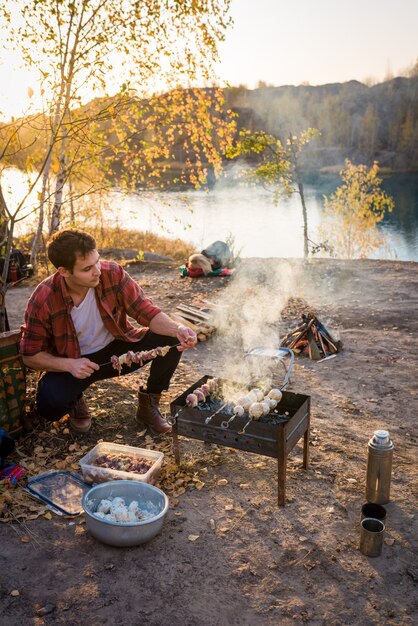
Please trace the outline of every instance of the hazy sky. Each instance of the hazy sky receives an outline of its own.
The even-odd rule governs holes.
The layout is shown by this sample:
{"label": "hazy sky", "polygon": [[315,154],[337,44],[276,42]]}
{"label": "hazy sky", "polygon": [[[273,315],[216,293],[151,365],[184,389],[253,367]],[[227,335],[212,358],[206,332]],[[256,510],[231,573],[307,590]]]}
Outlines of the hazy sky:
{"label": "hazy sky", "polygon": [[389,72],[396,75],[414,63],[418,57],[418,0],[328,0],[232,0],[232,13],[235,25],[221,49],[220,77],[234,85],[241,83],[253,88],[259,80],[276,85],[308,83],[319,84],[356,79],[360,81],[372,77],[381,82]]}
{"label": "hazy sky", "polygon": [[[362,81],[371,78],[381,82],[390,74],[398,75],[418,59],[418,0],[351,0],[347,2],[336,0],[233,0],[231,10],[235,24],[220,49],[221,63],[217,69],[220,80],[233,85],[244,84],[251,88],[256,86],[259,80],[275,85],[308,83],[319,84],[356,79]],[[0,113],[0,118],[21,114],[29,102],[27,93],[29,85],[36,90],[35,80],[26,72],[16,69],[17,56],[0,52]]]}

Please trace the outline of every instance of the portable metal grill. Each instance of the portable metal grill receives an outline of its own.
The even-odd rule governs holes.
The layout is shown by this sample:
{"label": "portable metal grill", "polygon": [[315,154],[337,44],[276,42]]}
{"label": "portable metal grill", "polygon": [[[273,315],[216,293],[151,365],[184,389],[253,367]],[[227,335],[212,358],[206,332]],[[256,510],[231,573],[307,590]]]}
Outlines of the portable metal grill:
{"label": "portable metal grill", "polygon": [[[215,411],[213,407],[193,408],[186,405],[186,397],[211,377],[206,374],[170,404],[173,426],[173,435],[175,459],[179,464],[180,456],[178,435],[182,435],[190,438],[277,458],[278,462],[278,506],[285,506],[286,470],[286,463],[288,455],[303,435],[303,468],[308,469],[309,455],[310,396],[283,391],[283,396],[276,409],[259,421],[249,420],[248,415],[241,417],[231,417],[231,412],[222,405]],[[221,379],[221,384],[241,385]]]}

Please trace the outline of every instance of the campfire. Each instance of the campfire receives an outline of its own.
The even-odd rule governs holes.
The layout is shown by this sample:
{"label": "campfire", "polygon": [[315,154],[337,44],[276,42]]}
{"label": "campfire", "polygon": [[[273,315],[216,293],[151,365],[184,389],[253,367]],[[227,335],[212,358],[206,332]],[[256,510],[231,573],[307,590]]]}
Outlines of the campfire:
{"label": "campfire", "polygon": [[[272,389],[271,394],[263,397],[263,401],[249,398],[254,391],[244,387],[238,383],[222,379],[214,379],[209,376],[204,376],[170,404],[173,426],[174,451],[177,464],[180,460],[178,434],[203,441],[251,452],[278,459],[278,505],[285,506],[285,496],[286,462],[288,455],[302,436],[304,437],[303,468],[308,468],[309,423],[310,419],[310,396]],[[255,405],[267,404],[266,396],[272,401],[270,406],[258,409]],[[199,395],[202,388],[204,399]],[[197,403],[191,396],[198,399]]]}
{"label": "campfire", "polygon": [[342,349],[342,345],[341,341],[334,339],[323,323],[322,324],[313,313],[309,312],[306,314],[302,314],[302,319],[303,323],[293,330],[288,333],[281,341],[281,346],[292,350],[296,354],[306,354],[310,359],[317,360],[327,358],[336,354]]}

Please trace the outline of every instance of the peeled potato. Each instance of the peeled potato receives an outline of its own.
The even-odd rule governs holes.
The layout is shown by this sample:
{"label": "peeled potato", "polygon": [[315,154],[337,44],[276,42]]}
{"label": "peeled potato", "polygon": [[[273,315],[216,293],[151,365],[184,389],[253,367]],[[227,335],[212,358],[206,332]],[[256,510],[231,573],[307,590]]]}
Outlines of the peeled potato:
{"label": "peeled potato", "polygon": [[256,420],[258,420],[263,414],[263,408],[262,404],[258,402],[253,402],[249,408],[249,415]]}
{"label": "peeled potato", "polygon": [[282,398],[282,393],[280,389],[274,388],[268,392],[268,396],[272,399],[276,400],[279,403]]}
{"label": "peeled potato", "polygon": [[264,402],[264,400],[261,404],[263,409],[263,413],[264,415],[268,415],[270,412],[270,403],[268,402]]}
{"label": "peeled potato", "polygon": [[249,395],[248,395],[241,398],[240,399],[239,404],[240,404],[244,407],[247,411],[254,402],[253,397]]}

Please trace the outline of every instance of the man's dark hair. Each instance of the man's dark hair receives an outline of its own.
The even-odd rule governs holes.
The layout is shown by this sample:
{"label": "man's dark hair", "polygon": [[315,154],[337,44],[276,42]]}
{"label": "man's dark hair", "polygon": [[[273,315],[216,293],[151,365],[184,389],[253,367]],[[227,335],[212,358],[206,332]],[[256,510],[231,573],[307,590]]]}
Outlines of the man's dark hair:
{"label": "man's dark hair", "polygon": [[65,229],[55,233],[52,237],[48,244],[47,249],[48,258],[56,268],[63,267],[68,270],[72,271],[78,257],[84,257],[91,252],[96,249],[96,242],[93,236],[81,230],[75,229]]}

